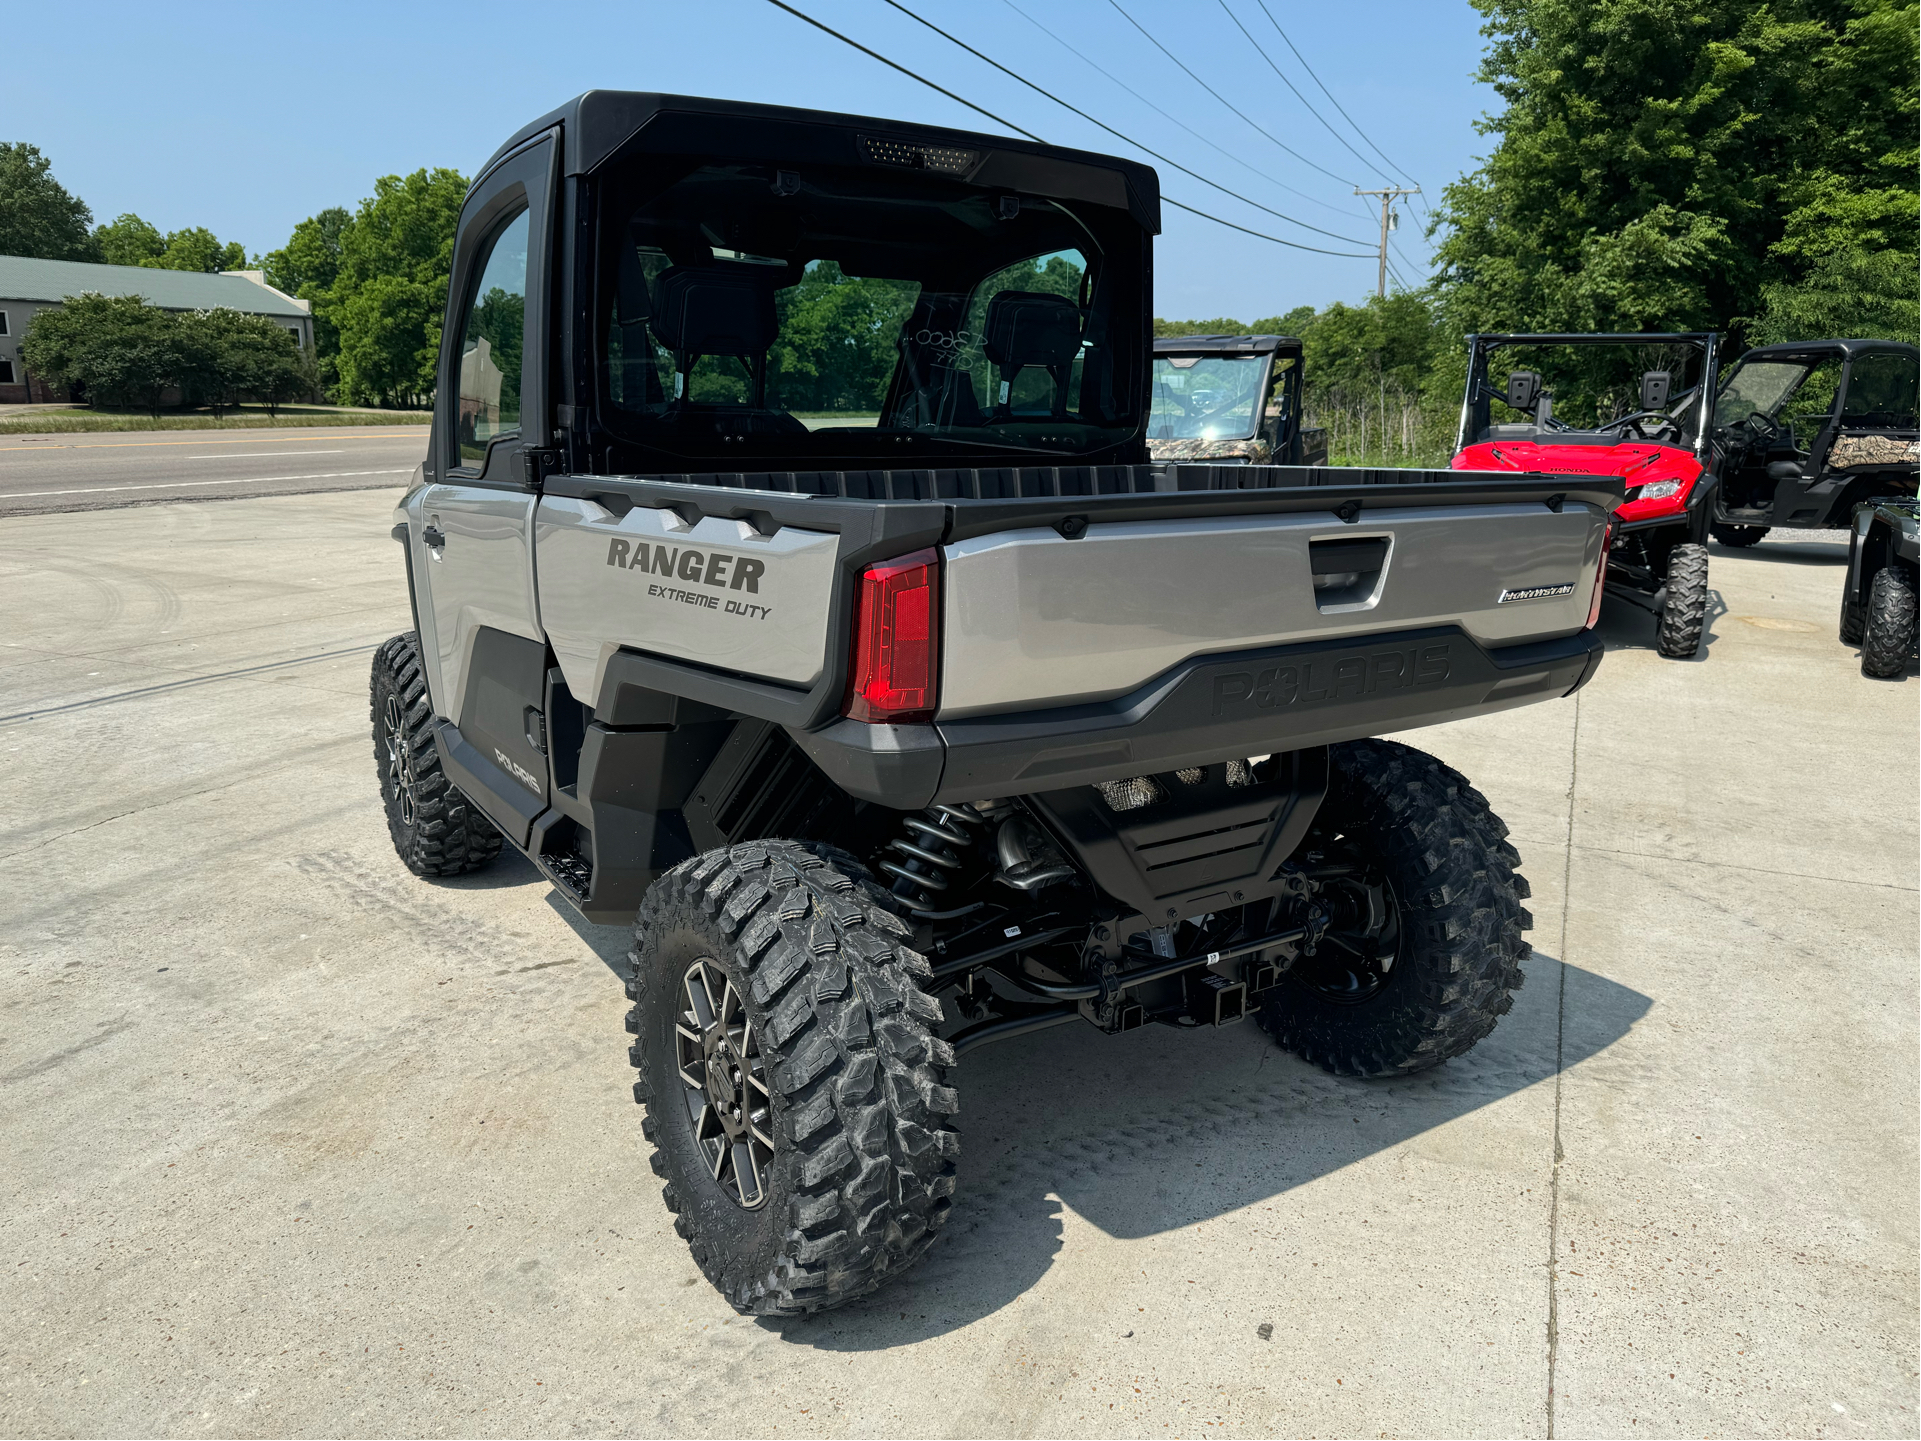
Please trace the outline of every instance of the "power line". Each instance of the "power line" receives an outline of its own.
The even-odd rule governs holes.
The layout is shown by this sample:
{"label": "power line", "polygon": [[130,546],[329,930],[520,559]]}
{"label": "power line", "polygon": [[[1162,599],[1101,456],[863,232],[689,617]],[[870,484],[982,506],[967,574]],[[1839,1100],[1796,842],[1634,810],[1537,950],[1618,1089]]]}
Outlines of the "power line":
{"label": "power line", "polygon": [[1187,124],[1123,81],[1010,0],[1002,0],[1007,7],[1070,53],[1165,119],[1259,178],[1312,204],[1342,215],[1350,214],[1342,207],[1333,205],[1285,183],[1252,165]]}
{"label": "power line", "polygon": [[[782,0],[768,0],[774,5],[910,78],[1041,144],[1047,143],[1042,138],[960,97],[954,93],[804,14]],[[1363,253],[1337,252],[1305,245],[1254,230],[1164,196],[1163,202],[1226,227],[1294,249],[1344,258],[1369,258]]]}
{"label": "power line", "polygon": [[1392,162],[1358,125],[1320,79],[1275,19],[1264,0],[1255,0],[1273,27],[1318,87],[1360,137],[1392,171],[1411,184],[1415,183],[1410,175]]}
{"label": "power line", "polygon": [[1338,252],[1303,245],[1248,228],[1205,212],[1163,195],[1161,200],[1166,204],[1252,236],[1297,249],[1321,254],[1346,258],[1373,258],[1366,253]]}
{"label": "power line", "polygon": [[1407,264],[1411,270],[1419,271],[1423,268],[1417,265],[1401,250],[1396,242],[1390,239],[1390,246],[1394,254],[1399,256],[1403,263]]}
{"label": "power line", "polygon": [[1340,143],[1359,161],[1368,168],[1379,168],[1358,151],[1320,114],[1272,59],[1251,33],[1228,6],[1225,0],[1218,0],[1219,5],[1275,74],[1335,139]]}
{"label": "power line", "polygon": [[1281,149],[1321,173],[1351,186],[1354,182],[1336,174],[1289,147],[1230,102],[1170,51],[1114,0],[1109,0],[1110,5],[1137,30],[1193,80],[1249,125]]}
{"label": "power line", "polygon": [[1118,139],[1218,191],[1273,216],[1321,235],[1359,245],[1364,241],[1314,226],[1259,203],[1208,178],[1119,131],[1057,96],[916,13],[898,0],[883,0],[891,7],[1011,78]]}
{"label": "power line", "polygon": [[795,8],[781,0],[768,0],[769,3],[880,62],[956,102],[1037,143],[1044,143],[1039,136],[973,103],[878,53]]}

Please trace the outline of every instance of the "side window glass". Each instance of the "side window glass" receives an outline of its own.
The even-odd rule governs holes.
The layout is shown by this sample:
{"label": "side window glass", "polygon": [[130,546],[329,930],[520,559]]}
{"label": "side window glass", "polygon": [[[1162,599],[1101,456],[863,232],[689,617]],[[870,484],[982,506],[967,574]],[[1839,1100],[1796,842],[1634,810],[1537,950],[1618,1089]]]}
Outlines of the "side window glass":
{"label": "side window glass", "polygon": [[1853,363],[1842,418],[1843,425],[1869,429],[1915,429],[1917,424],[1917,402],[1918,378],[1916,361],[1895,351],[1863,355]]}
{"label": "side window glass", "polygon": [[479,466],[492,440],[519,430],[529,227],[528,213],[524,208],[497,231],[480,266],[480,277],[471,292],[463,323],[458,376],[457,433],[461,466]]}
{"label": "side window glass", "polygon": [[1840,386],[1842,363],[1837,356],[1815,362],[1783,408],[1782,417],[1798,448],[1805,450],[1832,416]]}

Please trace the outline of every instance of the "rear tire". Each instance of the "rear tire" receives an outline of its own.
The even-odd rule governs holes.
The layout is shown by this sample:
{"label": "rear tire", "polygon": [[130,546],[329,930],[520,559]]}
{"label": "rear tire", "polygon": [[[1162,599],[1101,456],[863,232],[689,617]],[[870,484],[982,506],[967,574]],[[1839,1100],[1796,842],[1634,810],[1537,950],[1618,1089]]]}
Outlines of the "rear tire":
{"label": "rear tire", "polygon": [[1864,675],[1880,678],[1890,678],[1903,673],[1915,651],[1917,640],[1917,597],[1914,587],[1895,565],[1889,564],[1876,574],[1871,585],[1861,640],[1861,668]]}
{"label": "rear tire", "polygon": [[441,767],[432,729],[433,714],[421,663],[417,635],[410,633],[392,638],[378,649],[372,666],[370,711],[380,791],[395,851],[413,873],[431,878],[471,873],[495,861],[504,842],[501,833],[447,778]]}
{"label": "rear tire", "polygon": [[[628,1024],[652,1167],[665,1181],[664,1199],[701,1270],[737,1310],[747,1314],[796,1315],[837,1306],[869,1292],[922,1256],[948,1217],[959,1144],[956,1095],[948,1083],[954,1050],[932,1033],[942,1006],[919,986],[933,974],[925,959],[906,945],[907,927],[860,884],[803,844],[769,839],[712,851],[675,867],[651,887],[637,917]],[[705,987],[711,1017],[702,1019],[696,986]]]}
{"label": "rear tire", "polygon": [[1297,960],[1263,1002],[1259,1019],[1279,1045],[1339,1076],[1377,1076],[1415,1074],[1466,1052],[1492,1031],[1522,982],[1532,918],[1520,903],[1530,894],[1504,825],[1465,778],[1432,756],[1396,742],[1366,740],[1332,747],[1330,788],[1316,825],[1354,840],[1384,874],[1395,910],[1396,938],[1390,969],[1372,992],[1345,1000],[1309,982],[1306,958]]}
{"label": "rear tire", "polygon": [[1708,601],[1708,553],[1705,546],[1688,543],[1675,546],[1669,555],[1665,601],[1657,623],[1657,649],[1661,655],[1671,658],[1692,658],[1698,650],[1704,628]]}
{"label": "rear tire", "polygon": [[1711,537],[1721,544],[1736,549],[1748,548],[1758,544],[1769,532],[1770,527],[1716,523],[1710,526]]}

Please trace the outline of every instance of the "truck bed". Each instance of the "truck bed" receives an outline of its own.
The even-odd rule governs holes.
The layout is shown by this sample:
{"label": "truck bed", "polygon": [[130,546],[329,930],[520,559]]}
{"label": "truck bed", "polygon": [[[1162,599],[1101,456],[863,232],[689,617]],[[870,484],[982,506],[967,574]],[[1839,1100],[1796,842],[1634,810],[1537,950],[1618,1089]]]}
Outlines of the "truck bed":
{"label": "truck bed", "polygon": [[[537,509],[535,550],[540,616],[570,688],[604,725],[620,726],[666,693],[779,723],[850,793],[896,806],[1060,787],[1401,729],[1568,693],[1589,674],[1600,645],[1584,628],[1607,517],[1622,497],[1620,481],[1429,471],[1191,465],[549,478]],[[932,546],[943,558],[942,699],[934,726],[870,726],[840,719],[854,597],[863,567]]]}

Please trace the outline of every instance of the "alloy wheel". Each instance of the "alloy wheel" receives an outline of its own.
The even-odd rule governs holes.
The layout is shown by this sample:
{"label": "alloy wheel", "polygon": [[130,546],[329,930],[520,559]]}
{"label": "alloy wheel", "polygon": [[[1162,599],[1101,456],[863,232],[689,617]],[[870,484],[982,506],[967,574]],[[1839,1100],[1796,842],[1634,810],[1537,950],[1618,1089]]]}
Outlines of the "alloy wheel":
{"label": "alloy wheel", "polygon": [[383,716],[383,737],[387,753],[389,773],[398,802],[402,824],[411,827],[416,821],[416,783],[408,734],[399,697],[390,693],[386,701]]}
{"label": "alloy wheel", "polygon": [[676,1021],[677,1060],[687,1115],[711,1176],[739,1206],[754,1210],[766,1202],[773,1158],[771,1099],[759,1035],[731,978],[708,958],[690,965],[683,978],[684,1007]]}

